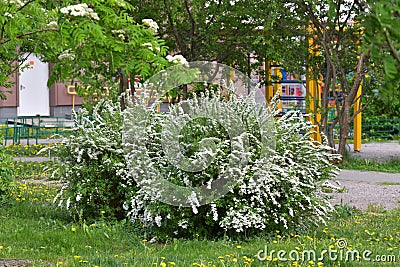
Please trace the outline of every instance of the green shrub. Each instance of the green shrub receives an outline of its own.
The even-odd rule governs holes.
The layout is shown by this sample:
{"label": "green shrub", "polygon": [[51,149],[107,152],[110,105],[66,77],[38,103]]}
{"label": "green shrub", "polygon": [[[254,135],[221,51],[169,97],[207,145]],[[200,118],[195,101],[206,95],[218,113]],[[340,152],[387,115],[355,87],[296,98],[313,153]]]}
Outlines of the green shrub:
{"label": "green shrub", "polygon": [[13,158],[7,153],[6,149],[2,146],[0,146],[0,203],[5,203],[3,202],[7,201],[9,195],[15,187],[15,185],[13,177]]}

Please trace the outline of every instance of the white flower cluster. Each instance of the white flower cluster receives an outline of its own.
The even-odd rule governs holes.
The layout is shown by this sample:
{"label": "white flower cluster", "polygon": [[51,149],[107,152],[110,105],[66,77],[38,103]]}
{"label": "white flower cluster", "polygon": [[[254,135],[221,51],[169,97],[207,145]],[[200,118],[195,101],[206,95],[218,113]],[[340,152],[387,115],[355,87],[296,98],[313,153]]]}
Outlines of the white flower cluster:
{"label": "white flower cluster", "polygon": [[15,5],[16,7],[20,7],[24,5],[25,3],[25,1],[19,0],[5,0],[4,2],[8,4]]}
{"label": "white flower cluster", "polygon": [[142,23],[146,26],[156,34],[158,33],[159,26],[158,25],[154,20],[150,19],[144,19],[143,18]]}
{"label": "white flower cluster", "polygon": [[60,9],[60,12],[64,14],[73,16],[78,17],[78,16],[83,17],[88,16],[95,20],[99,20],[99,17],[97,13],[85,3],[81,4],[71,5],[70,6],[64,7]]}
{"label": "white flower cluster", "polygon": [[64,59],[68,60],[72,60],[71,61],[75,59],[75,56],[72,52],[71,54],[71,49],[70,49],[63,51],[58,57],[59,60],[64,60]]}
{"label": "white flower cluster", "polygon": [[126,34],[125,30],[120,29],[118,30],[112,30],[111,32],[115,34],[117,34],[117,35],[121,40],[125,40],[125,34]]}
{"label": "white flower cluster", "polygon": [[14,18],[14,17],[11,13],[7,12],[5,12],[4,15],[5,17]]}
{"label": "white flower cluster", "polygon": [[181,55],[177,55],[171,56],[172,55],[167,55],[166,58],[168,61],[169,62],[170,62],[174,64],[181,64],[185,66],[188,66],[188,63],[186,59]]}
{"label": "white flower cluster", "polygon": [[[153,49],[153,45],[150,43],[143,43],[142,45],[143,47],[147,47],[149,50],[154,51]],[[158,52],[160,52],[160,47],[156,46],[154,49]]]}
{"label": "white flower cluster", "polygon": [[55,21],[51,21],[46,25],[49,27],[57,27],[58,25],[59,24]]}
{"label": "white flower cluster", "polygon": [[114,2],[117,6],[124,7],[127,5],[126,1],[122,0],[118,0],[114,1]]}

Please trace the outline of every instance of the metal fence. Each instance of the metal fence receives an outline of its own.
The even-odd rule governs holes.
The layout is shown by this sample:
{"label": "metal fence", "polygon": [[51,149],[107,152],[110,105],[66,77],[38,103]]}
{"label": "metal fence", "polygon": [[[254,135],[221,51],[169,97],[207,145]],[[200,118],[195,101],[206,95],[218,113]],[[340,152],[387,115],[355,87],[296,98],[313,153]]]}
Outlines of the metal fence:
{"label": "metal fence", "polygon": [[4,137],[4,145],[7,145],[8,141],[14,144],[22,143],[20,142],[23,141],[27,144],[33,143],[38,144],[40,139],[46,139],[56,134],[60,134],[64,135],[70,133],[71,129],[75,122],[69,117],[41,116],[20,116],[16,117],[3,118],[2,120],[4,123],[0,129]]}

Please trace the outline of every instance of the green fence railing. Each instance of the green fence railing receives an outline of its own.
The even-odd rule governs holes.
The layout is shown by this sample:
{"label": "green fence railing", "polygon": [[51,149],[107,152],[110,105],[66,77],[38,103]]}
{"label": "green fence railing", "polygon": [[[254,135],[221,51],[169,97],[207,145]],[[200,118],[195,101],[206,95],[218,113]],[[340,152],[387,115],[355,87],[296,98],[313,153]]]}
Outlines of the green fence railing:
{"label": "green fence railing", "polygon": [[15,144],[21,143],[21,140],[25,140],[28,145],[32,142],[38,143],[40,139],[45,139],[50,137],[55,134],[68,134],[73,125],[73,120],[69,117],[40,116],[20,116],[18,117],[11,117],[2,119],[3,123],[4,123],[0,129],[3,133],[4,139],[4,145],[7,145],[8,142]]}
{"label": "green fence railing", "polygon": [[394,136],[399,134],[400,130],[400,118],[376,118],[378,119],[365,120],[363,121],[362,128],[363,138],[375,139],[377,138],[388,139],[392,139]]}
{"label": "green fence railing", "polygon": [[[400,118],[376,118],[372,119],[363,120],[362,125],[362,139],[394,139],[395,137],[400,135]],[[339,126],[337,125],[334,130],[334,139],[339,139]],[[352,140],[354,136],[353,127],[351,124],[350,128],[350,132],[348,138]]]}

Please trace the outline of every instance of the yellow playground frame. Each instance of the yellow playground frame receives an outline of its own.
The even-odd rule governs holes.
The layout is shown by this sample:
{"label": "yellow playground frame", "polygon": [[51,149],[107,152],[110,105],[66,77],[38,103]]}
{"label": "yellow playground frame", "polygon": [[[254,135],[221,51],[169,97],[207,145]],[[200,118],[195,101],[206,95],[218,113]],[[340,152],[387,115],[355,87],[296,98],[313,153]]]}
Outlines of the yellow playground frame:
{"label": "yellow playground frame", "polygon": [[[308,118],[310,119],[316,127],[315,132],[312,136],[313,139],[320,142],[321,138],[319,126],[319,122],[321,121],[321,114],[315,112],[320,105],[321,97],[320,87],[319,84],[321,82],[311,78],[311,75],[306,75],[306,100],[307,98],[306,112],[308,113],[316,115]],[[272,84],[272,74],[273,72],[278,79],[282,79],[281,67],[277,67],[277,65],[272,64],[268,60],[265,64],[265,72],[267,84],[265,88],[265,97],[267,102],[269,102],[279,90],[280,85],[279,81]],[[353,123],[353,129],[354,151],[361,151],[362,143],[362,111],[355,116]],[[358,112],[360,105],[361,98],[360,98],[362,91],[362,85],[358,89],[356,97],[356,101],[354,105],[354,113]],[[282,109],[282,100],[277,108]],[[275,71],[272,69],[275,68]]]}

